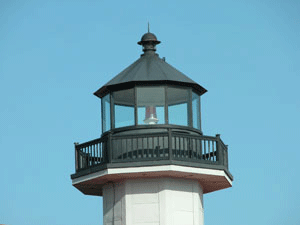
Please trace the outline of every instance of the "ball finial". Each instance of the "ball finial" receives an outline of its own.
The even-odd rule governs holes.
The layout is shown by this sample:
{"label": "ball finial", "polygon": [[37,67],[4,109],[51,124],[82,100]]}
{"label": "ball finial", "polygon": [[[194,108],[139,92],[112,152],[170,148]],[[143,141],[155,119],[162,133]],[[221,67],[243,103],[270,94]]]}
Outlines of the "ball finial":
{"label": "ball finial", "polygon": [[138,43],[138,44],[143,46],[143,50],[144,52],[149,51],[156,51],[155,45],[156,47],[156,45],[161,43],[162,42],[158,41],[156,36],[152,33],[150,33],[150,26],[148,21],[148,32],[143,35],[141,39]]}

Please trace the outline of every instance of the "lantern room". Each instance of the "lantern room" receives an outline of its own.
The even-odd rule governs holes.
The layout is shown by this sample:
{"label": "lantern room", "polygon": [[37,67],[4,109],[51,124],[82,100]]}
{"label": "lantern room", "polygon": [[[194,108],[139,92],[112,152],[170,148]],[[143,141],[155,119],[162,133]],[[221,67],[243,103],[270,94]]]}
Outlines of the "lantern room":
{"label": "lantern room", "polygon": [[141,58],[123,71],[96,92],[94,94],[102,99],[102,133],[119,128],[136,126],[139,127],[150,125],[167,125],[182,126],[191,128],[201,132],[200,105],[200,97],[206,90],[170,65],[165,62],[165,58],[161,59],[156,52],[156,45],[160,43],[154,34],[150,33],[146,33],[138,43],[143,46],[144,53]]}
{"label": "lantern room", "polygon": [[106,132],[112,129],[130,126],[157,125],[164,125],[168,124],[172,125],[185,126],[201,131],[200,120],[200,94],[190,87],[186,87],[173,85],[158,85],[138,84],[133,87],[126,89],[114,91],[111,92],[102,97],[102,133]]}

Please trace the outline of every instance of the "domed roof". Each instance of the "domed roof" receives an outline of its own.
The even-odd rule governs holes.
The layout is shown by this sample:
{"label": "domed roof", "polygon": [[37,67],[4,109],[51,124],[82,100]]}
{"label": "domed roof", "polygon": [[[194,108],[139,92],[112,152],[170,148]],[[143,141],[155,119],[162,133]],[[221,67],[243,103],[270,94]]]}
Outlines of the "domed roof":
{"label": "domed roof", "polygon": [[158,44],[162,42],[158,41],[156,36],[152,33],[148,32],[149,33],[146,33],[142,36],[141,41],[138,42],[139,45],[143,45],[143,43],[150,42],[154,42],[152,43]]}

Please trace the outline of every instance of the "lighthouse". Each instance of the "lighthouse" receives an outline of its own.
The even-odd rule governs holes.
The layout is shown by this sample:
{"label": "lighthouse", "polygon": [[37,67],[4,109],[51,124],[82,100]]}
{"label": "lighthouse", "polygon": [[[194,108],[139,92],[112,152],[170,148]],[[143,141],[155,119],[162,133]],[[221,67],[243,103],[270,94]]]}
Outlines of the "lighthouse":
{"label": "lighthouse", "polygon": [[142,46],[143,52],[137,60],[97,90],[94,94],[101,99],[102,133],[99,138],[83,143],[75,143],[75,173],[71,175],[72,185],[84,194],[103,197],[103,225],[204,225],[203,198],[204,194],[231,187],[233,179],[228,167],[228,146],[224,144],[219,135],[211,136],[204,135],[201,128],[201,115],[200,98],[207,90],[199,84],[173,67],[156,53],[156,47],[160,42],[154,34],[148,31],[142,37],[138,44]]}

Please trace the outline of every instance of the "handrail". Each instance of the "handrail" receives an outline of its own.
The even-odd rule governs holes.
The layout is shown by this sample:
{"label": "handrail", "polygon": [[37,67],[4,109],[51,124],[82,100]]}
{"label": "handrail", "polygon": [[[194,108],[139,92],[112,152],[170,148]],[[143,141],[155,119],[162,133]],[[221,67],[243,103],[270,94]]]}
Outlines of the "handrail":
{"label": "handrail", "polygon": [[80,144],[74,144],[78,147],[83,147],[97,143],[102,142],[102,140],[105,138],[103,137],[95,139],[94,139],[90,141],[85,142]]}
{"label": "handrail", "polygon": [[199,130],[195,128],[180,125],[166,124],[153,124],[151,125],[135,125],[123,127],[117,128],[112,129],[103,133],[102,136],[104,136],[108,134],[109,133],[115,134],[120,133],[126,131],[138,130],[149,129],[170,129],[174,130],[176,129],[188,131],[196,133],[200,135],[202,135],[202,131]]}

